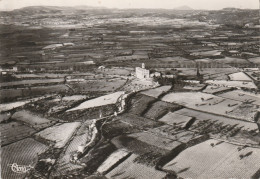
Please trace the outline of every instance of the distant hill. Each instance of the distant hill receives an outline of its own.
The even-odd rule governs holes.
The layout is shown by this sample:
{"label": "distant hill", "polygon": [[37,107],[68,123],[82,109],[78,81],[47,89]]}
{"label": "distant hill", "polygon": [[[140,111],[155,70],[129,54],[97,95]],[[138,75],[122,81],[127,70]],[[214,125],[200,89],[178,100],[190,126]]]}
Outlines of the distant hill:
{"label": "distant hill", "polygon": [[191,8],[192,7],[186,6],[181,6],[173,9],[176,10],[195,10]]}

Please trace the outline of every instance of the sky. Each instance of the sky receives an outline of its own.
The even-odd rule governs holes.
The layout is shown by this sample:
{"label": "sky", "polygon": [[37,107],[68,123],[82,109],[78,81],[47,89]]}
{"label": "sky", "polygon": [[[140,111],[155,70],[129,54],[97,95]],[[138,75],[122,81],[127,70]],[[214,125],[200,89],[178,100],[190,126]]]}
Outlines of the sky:
{"label": "sky", "polygon": [[20,8],[28,6],[38,6],[42,5],[49,6],[78,6],[82,5],[102,7],[115,8],[155,8],[172,9],[181,6],[186,5],[194,9],[201,9],[216,10],[221,9],[226,7],[247,8],[254,9],[258,9],[260,0],[0,0],[0,10],[11,10]]}

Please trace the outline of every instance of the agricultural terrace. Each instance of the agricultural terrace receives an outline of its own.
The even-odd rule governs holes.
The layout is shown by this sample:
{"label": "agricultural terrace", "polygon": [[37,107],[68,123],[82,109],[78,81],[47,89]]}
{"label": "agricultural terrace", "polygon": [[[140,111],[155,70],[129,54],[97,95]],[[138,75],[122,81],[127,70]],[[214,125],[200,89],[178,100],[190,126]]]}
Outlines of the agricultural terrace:
{"label": "agricultural terrace", "polygon": [[66,112],[74,111],[79,110],[83,110],[85,109],[97,107],[112,104],[116,104],[121,96],[125,94],[125,92],[124,91],[121,91],[117,92],[103,96],[99,97],[94,99],[88,100],[82,103],[78,106],[74,108],[67,110]]}
{"label": "agricultural terrace", "polygon": [[161,122],[163,122],[169,125],[181,125],[179,126],[184,127],[191,121],[192,117],[190,117],[182,115],[175,113],[170,112],[168,113],[167,114],[158,120]]}
{"label": "agricultural terrace", "polygon": [[205,93],[213,94],[217,93],[228,90],[229,90],[231,89],[227,87],[215,86],[207,85],[209,86],[205,87],[207,88],[202,91]]}
{"label": "agricultural terrace", "polygon": [[236,91],[231,91],[217,95],[218,96],[225,98],[227,98],[243,102],[247,102],[251,104],[260,105],[260,94],[258,94],[247,92],[240,90],[234,90]]}
{"label": "agricultural terrace", "polygon": [[34,167],[37,161],[37,156],[42,153],[46,151],[48,148],[47,146],[30,138],[25,139],[4,147],[1,150],[1,178],[4,179],[10,179],[14,178],[16,179],[25,177],[26,173],[23,173],[19,174],[12,171],[10,165],[15,163],[19,165],[29,166],[30,164],[33,168]]}
{"label": "agricultural terrace", "polygon": [[171,86],[162,86],[157,88],[146,90],[147,91],[142,91],[141,94],[142,94],[156,98],[160,96],[162,94],[170,90],[171,88]]}
{"label": "agricultural terrace", "polygon": [[114,91],[119,88],[123,86],[127,80],[119,78],[114,78],[112,79],[100,79],[88,80],[84,82],[80,83],[71,83],[70,85],[73,89],[74,91],[81,92],[100,92],[98,91],[105,92],[110,92]]}
{"label": "agricultural terrace", "polygon": [[188,84],[190,85],[185,85],[183,88],[187,90],[196,91],[200,91],[207,85],[203,84]]}
{"label": "agricultural terrace", "polygon": [[54,146],[56,148],[62,148],[69,140],[73,134],[74,132],[81,124],[80,122],[72,122],[74,123],[70,123],[58,124],[54,126],[48,128],[36,134],[35,135],[41,139],[43,139],[54,142],[55,143]]}
{"label": "agricultural terrace", "polygon": [[204,83],[211,85],[220,86],[227,87],[242,88],[253,89],[257,89],[257,86],[252,82],[235,81],[230,81],[220,80],[208,80]]}
{"label": "agricultural terrace", "polygon": [[67,101],[65,102],[70,101],[77,101],[86,99],[88,96],[84,95],[74,95],[70,96],[67,96],[63,97],[60,99],[54,99],[53,101],[57,102],[62,100],[63,101]]}
{"label": "agricultural terrace", "polygon": [[252,82],[252,79],[247,75],[243,72],[239,72],[235,73],[229,75],[230,80],[235,81],[245,81]]}
{"label": "agricultural terrace", "polygon": [[0,83],[0,86],[1,88],[6,87],[18,86],[23,85],[31,86],[41,84],[46,84],[57,83],[61,83],[65,80],[61,78],[62,79],[51,79],[35,80],[26,80],[18,81],[8,82]]}
{"label": "agricultural terrace", "polygon": [[173,141],[172,139],[166,138],[157,134],[149,132],[139,132],[141,133],[136,133],[128,135],[128,136],[136,139],[137,140],[141,141],[150,145],[153,145],[157,147],[161,148],[165,150],[171,151],[172,150],[180,145],[181,145],[181,143],[177,141]]}
{"label": "agricultural terrace", "polygon": [[13,142],[17,141],[30,136],[37,131],[25,125],[17,122],[8,122],[10,123],[6,123],[0,124],[1,134],[1,145],[4,145],[9,144]]}
{"label": "agricultural terrace", "polygon": [[164,170],[173,171],[177,173],[177,175],[183,178],[250,178],[259,170],[260,156],[260,149],[256,148],[252,148],[248,147],[238,151],[239,146],[227,143],[212,139],[196,145],[192,147],[188,148],[182,152],[175,158],[163,167]]}
{"label": "agricultural terrace", "polygon": [[128,110],[129,112],[130,113],[138,115],[142,115],[145,111],[149,105],[150,104],[151,104],[157,99],[146,95],[145,95],[138,93],[136,95],[131,98],[130,99],[130,107],[129,107],[130,109]]}
{"label": "agricultural terrace", "polygon": [[162,178],[166,177],[166,173],[159,171],[152,167],[149,167],[145,165],[138,163],[134,162],[134,161],[138,156],[135,154],[133,154],[123,162],[117,167],[107,174],[106,177],[111,178],[119,179],[131,177],[131,178],[140,179]]}
{"label": "agricultural terrace", "polygon": [[22,122],[36,129],[39,129],[44,128],[49,126],[54,122],[52,121],[41,117],[28,111],[23,111],[25,110],[16,112],[12,115],[12,119]]}
{"label": "agricultural terrace", "polygon": [[[224,116],[233,117],[235,116],[230,113],[234,110],[239,106],[242,105],[242,102],[224,98],[205,93],[197,92],[199,93],[191,92],[184,92],[182,93],[171,93],[166,95],[161,99],[164,101],[168,102],[172,102],[185,106],[185,107],[193,109],[204,112],[211,113]],[[251,115],[247,115],[242,117],[236,116],[236,118],[243,120],[251,120]]]}
{"label": "agricultural terrace", "polygon": [[158,87],[159,85],[158,83],[153,81],[153,80],[146,79],[142,79],[134,78],[135,79],[131,79],[131,81],[125,85],[122,89],[128,92],[137,91],[145,90],[148,89]]}
{"label": "agricultural terrace", "polygon": [[166,102],[162,101],[157,101],[153,103],[152,103],[151,107],[149,106],[147,107],[146,112],[144,115],[144,117],[152,119],[157,120],[164,115],[170,111],[174,111],[179,109],[183,107],[176,104]]}
{"label": "agricultural terrace", "polygon": [[72,154],[73,153],[77,151],[79,146],[86,145],[86,143],[90,141],[91,136],[89,133],[89,126],[91,123],[91,121],[87,121],[83,123],[72,140],[69,144],[65,151],[61,155],[58,160],[56,164],[56,170],[58,173],[59,174],[66,174],[66,172],[71,171],[77,169],[83,168],[82,166],[78,165],[76,165],[70,162],[70,158]]}
{"label": "agricultural terrace", "polygon": [[175,112],[174,113],[182,115],[191,117],[195,117],[197,122],[203,120],[219,121],[217,122],[222,123],[225,125],[237,125],[237,127],[242,127],[243,129],[250,130],[254,130],[258,129],[257,124],[255,123],[245,121],[237,120],[235,119],[222,116],[214,115],[215,114],[206,113],[190,109],[185,108],[180,110],[179,110]]}
{"label": "agricultural terrace", "polygon": [[130,156],[130,152],[124,149],[118,149],[118,150],[114,152],[101,164],[97,170],[100,174],[105,174],[110,171],[113,167],[120,163],[123,160]]}
{"label": "agricultural terrace", "polygon": [[1,95],[0,99],[2,101],[12,101],[18,98],[22,97],[26,97],[39,96],[48,94],[53,93],[58,93],[65,92],[69,91],[69,89],[66,85],[60,84],[60,85],[42,86],[26,88],[5,89],[1,90]]}
{"label": "agricultural terrace", "polygon": [[1,123],[8,120],[9,118],[10,120],[11,114],[12,113],[0,113],[0,123]]}
{"label": "agricultural terrace", "polygon": [[34,98],[27,100],[20,101],[16,102],[1,104],[0,105],[0,112],[8,111],[14,109],[25,105],[26,104],[40,100],[46,98],[50,97],[50,95],[48,95],[46,96]]}

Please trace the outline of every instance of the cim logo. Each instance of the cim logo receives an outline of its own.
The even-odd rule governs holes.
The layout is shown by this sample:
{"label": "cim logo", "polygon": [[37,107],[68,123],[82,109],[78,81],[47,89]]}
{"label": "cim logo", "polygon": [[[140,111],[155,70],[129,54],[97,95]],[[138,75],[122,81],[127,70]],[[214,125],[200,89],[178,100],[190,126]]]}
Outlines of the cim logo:
{"label": "cim logo", "polygon": [[32,169],[34,168],[30,165],[28,166],[23,165],[19,165],[16,163],[11,164],[7,165],[10,166],[12,171],[19,174],[23,174],[28,172]]}

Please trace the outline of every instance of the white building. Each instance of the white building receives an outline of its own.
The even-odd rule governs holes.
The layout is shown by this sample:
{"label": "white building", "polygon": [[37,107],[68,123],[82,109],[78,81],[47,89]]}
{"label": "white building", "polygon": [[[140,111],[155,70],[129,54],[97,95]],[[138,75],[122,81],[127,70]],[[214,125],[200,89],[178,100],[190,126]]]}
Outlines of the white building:
{"label": "white building", "polygon": [[136,77],[140,79],[149,78],[150,74],[150,71],[146,69],[145,70],[145,65],[146,64],[142,63],[142,68],[138,67],[136,67]]}

